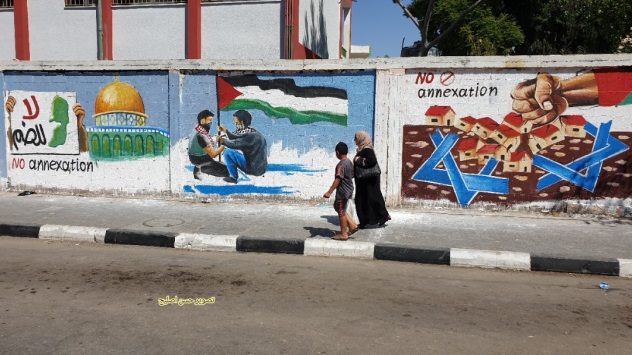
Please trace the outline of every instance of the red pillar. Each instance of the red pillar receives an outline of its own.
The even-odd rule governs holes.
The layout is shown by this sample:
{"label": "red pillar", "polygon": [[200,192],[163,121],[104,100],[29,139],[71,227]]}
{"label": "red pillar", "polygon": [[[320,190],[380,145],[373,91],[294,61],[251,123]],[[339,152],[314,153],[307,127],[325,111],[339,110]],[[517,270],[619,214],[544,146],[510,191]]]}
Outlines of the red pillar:
{"label": "red pillar", "polygon": [[26,61],[30,61],[30,41],[29,32],[28,13],[27,0],[14,0],[14,16],[15,38],[16,59]]}
{"label": "red pillar", "polygon": [[292,5],[291,24],[292,29],[293,27],[292,38],[292,59],[306,59],[305,51],[303,45],[299,41],[299,25],[298,27],[299,20],[300,0],[287,0],[292,1]]}
{"label": "red pillar", "polygon": [[102,0],[101,3],[102,23],[102,27],[103,33],[102,32],[103,54],[103,60],[113,60],[113,28],[112,24],[113,20],[112,11],[112,0]]}
{"label": "red pillar", "polygon": [[202,52],[201,35],[202,31],[201,24],[201,0],[187,0],[187,26],[186,37],[186,59],[201,59]]}

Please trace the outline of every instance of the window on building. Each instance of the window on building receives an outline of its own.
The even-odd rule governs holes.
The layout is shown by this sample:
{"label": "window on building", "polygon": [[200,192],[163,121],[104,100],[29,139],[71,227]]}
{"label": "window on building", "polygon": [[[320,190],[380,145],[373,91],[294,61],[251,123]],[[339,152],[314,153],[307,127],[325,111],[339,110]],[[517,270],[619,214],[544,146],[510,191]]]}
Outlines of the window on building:
{"label": "window on building", "polygon": [[[151,5],[170,4],[174,4],[187,3],[187,0],[113,0],[111,4],[116,6],[133,5]],[[92,7],[97,5],[98,0],[65,0],[65,7]],[[0,0],[0,8],[7,7],[13,7],[14,0]],[[218,2],[223,1],[230,1],[228,0],[201,0],[202,3]],[[238,0],[241,1],[260,1],[258,0]]]}
{"label": "window on building", "polygon": [[97,2],[97,0],[65,0],[65,6],[68,7],[91,7],[96,6]]}
{"label": "window on building", "polygon": [[0,0],[0,8],[13,8],[14,6],[14,0]]}
{"label": "window on building", "polygon": [[164,4],[168,4],[185,3],[188,1],[186,0],[113,0],[111,5],[139,5]]}

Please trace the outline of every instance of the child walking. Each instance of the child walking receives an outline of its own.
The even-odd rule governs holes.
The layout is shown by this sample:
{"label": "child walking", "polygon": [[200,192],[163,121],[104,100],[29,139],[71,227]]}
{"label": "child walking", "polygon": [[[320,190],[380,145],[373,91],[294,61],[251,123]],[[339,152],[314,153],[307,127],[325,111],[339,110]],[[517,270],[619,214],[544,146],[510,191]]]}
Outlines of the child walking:
{"label": "child walking", "polygon": [[347,205],[349,200],[352,196],[354,188],[353,181],[353,171],[354,167],[352,162],[347,157],[348,151],[348,147],[344,142],[339,142],[335,148],[336,157],[340,160],[335,169],[335,178],[333,183],[327,192],[323,196],[328,199],[334,191],[336,191],[335,200],[333,205],[335,210],[338,214],[340,222],[341,233],[331,238],[335,240],[347,240],[353,234],[359,230],[357,225],[346,212]]}

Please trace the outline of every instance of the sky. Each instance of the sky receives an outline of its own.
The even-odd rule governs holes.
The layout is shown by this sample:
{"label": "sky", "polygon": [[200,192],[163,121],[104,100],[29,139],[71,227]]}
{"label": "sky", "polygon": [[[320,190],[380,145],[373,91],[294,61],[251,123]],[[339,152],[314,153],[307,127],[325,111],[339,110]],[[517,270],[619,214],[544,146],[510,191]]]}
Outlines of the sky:
{"label": "sky", "polygon": [[[352,4],[352,45],[371,45],[371,57],[383,57],[387,55],[390,57],[399,57],[402,46],[402,42],[404,39],[404,46],[410,46],[417,40],[419,40],[419,32],[411,20],[403,16],[403,12],[399,5],[393,3],[392,0],[359,0]],[[411,4],[411,0],[405,0],[402,2],[406,5]]]}

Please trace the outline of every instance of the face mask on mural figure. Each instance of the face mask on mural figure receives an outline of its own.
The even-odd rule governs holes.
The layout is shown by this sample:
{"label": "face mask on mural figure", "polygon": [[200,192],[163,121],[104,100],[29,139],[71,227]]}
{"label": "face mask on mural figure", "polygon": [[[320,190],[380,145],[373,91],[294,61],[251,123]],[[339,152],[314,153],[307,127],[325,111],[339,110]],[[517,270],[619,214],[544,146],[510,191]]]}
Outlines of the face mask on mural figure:
{"label": "face mask on mural figure", "polygon": [[201,124],[199,125],[205,129],[205,130],[210,132],[211,126],[210,124]]}

